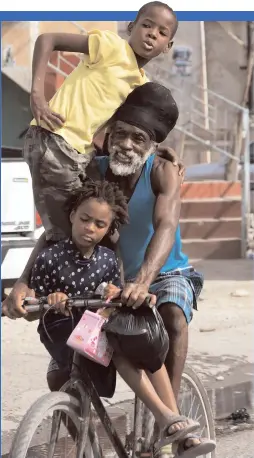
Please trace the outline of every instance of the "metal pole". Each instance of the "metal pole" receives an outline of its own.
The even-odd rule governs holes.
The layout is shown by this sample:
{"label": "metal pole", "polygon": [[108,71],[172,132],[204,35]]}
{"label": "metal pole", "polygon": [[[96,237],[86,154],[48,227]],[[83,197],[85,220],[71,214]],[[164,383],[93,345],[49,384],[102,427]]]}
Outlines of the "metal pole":
{"label": "metal pole", "polygon": [[[205,29],[205,25],[204,21],[200,21],[200,28],[201,44],[201,48],[202,70],[202,75],[203,97],[204,108],[205,122],[205,128],[208,132],[209,130],[209,112],[208,103],[209,105],[208,96],[208,88],[207,71],[206,50]],[[207,149],[206,155],[207,163],[211,163],[211,152]]]}
{"label": "metal pole", "polygon": [[244,146],[241,177],[242,181],[242,215],[241,238],[241,252],[242,258],[246,258],[246,256],[248,245],[248,231],[249,227],[250,207],[250,149],[249,151],[250,145],[249,118],[249,110],[245,109],[243,113],[243,129],[242,133],[244,141]]}
{"label": "metal pole", "polygon": [[[247,24],[247,61],[249,61],[251,57],[252,49],[252,33],[253,25],[251,21],[248,21]],[[253,68],[251,68],[251,79],[248,91],[248,107],[250,111],[251,114],[253,110],[252,90],[253,76]]]}
{"label": "metal pole", "polygon": [[[254,22],[252,21],[247,23],[247,25],[248,47],[247,46],[248,52],[248,56],[252,55],[251,54],[254,50]],[[254,70],[252,67],[251,75],[251,79],[249,91],[249,106],[250,114],[253,115],[254,113]]]}

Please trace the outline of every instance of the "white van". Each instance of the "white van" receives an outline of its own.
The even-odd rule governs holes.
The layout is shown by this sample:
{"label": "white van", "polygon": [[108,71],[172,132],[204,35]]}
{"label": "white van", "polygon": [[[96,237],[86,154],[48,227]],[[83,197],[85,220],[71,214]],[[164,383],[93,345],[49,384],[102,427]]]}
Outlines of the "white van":
{"label": "white van", "polygon": [[2,147],[1,172],[1,241],[2,253],[1,274],[2,300],[5,296],[5,290],[11,288],[15,282],[20,276],[38,239],[44,230],[34,204],[31,175],[28,166],[22,158],[22,151],[19,149]]}

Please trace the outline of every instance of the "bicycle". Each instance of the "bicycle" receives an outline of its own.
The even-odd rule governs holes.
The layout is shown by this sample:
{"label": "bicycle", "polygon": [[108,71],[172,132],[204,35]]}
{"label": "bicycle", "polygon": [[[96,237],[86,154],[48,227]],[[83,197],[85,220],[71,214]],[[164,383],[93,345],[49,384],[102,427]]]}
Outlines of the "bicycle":
{"label": "bicycle", "polygon": [[[122,442],[102,402],[88,373],[82,373],[82,381],[80,376],[79,365],[80,355],[74,351],[70,380],[63,386],[59,392],[52,392],[44,395],[35,402],[26,413],[17,430],[10,450],[9,458],[33,458],[37,456],[41,458],[67,457],[78,458],[101,458],[105,457],[96,429],[96,423],[92,410],[92,406],[100,420],[113,447],[116,456],[120,458],[152,457],[152,444],[154,440],[154,419],[152,415],[139,399],[135,398],[134,405],[134,422],[132,430],[125,436],[125,443]],[[179,408],[181,413],[199,421],[201,426],[201,435],[211,439],[215,439],[215,432],[212,411],[207,393],[201,381],[191,368],[186,367],[182,379]],[[76,298],[66,300],[68,306],[86,309],[96,309],[112,306],[116,307],[122,305],[118,302],[107,303],[100,298]],[[39,446],[40,454],[36,455],[33,439],[38,428],[42,423],[45,430],[45,416],[49,416],[53,412],[49,440]],[[34,299],[29,298],[29,305],[27,300],[23,301],[27,312],[41,312],[49,308],[46,298]],[[198,401],[195,415],[191,412],[196,400]],[[215,458],[215,452],[206,455],[206,458]],[[67,432],[67,439],[62,437],[64,432]],[[61,450],[59,454],[58,438]],[[67,453],[63,454],[63,446]],[[202,408],[203,414],[198,415]],[[46,420],[46,428],[49,421]]]}

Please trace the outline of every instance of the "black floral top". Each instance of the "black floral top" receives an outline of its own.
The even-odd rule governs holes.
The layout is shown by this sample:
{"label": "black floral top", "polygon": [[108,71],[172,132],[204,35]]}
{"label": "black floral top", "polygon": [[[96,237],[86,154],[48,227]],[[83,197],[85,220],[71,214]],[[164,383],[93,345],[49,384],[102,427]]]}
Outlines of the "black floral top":
{"label": "black floral top", "polygon": [[83,295],[88,291],[95,292],[98,286],[103,282],[111,282],[118,287],[121,287],[120,271],[116,257],[113,251],[98,245],[89,259],[83,257],[73,242],[69,239],[59,242],[47,248],[39,254],[34,265],[31,276],[30,287],[35,290],[36,296],[46,296],[52,293],[57,292],[65,293],[68,297]]}

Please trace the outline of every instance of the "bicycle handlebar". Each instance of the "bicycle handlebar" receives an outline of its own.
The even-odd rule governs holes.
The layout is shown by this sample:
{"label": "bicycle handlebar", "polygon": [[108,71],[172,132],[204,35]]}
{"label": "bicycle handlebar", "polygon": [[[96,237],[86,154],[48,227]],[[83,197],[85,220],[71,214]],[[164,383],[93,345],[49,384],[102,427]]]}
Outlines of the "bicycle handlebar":
{"label": "bicycle handlebar", "polygon": [[[87,297],[79,298],[72,298],[64,300],[66,307],[70,307],[90,309],[96,309],[106,307],[121,307],[123,303],[119,302],[112,301],[108,302],[104,299],[99,296],[98,298],[85,298]],[[54,307],[54,306],[48,304],[47,297],[36,298],[30,297],[24,298],[24,307],[27,312],[38,312],[43,310],[47,310]]]}
{"label": "bicycle handlebar", "polygon": [[[65,302],[66,307],[82,308],[89,309],[94,309],[114,307],[120,307],[124,304],[118,300],[114,299],[109,302],[104,299],[100,296],[97,296],[92,293],[82,297],[76,297],[63,300],[60,302]],[[37,298],[31,297],[27,297],[24,299],[23,306],[27,313],[33,313],[45,311],[51,308],[53,309],[55,305],[49,305],[46,297]],[[149,306],[149,298],[147,298],[142,305],[145,306]],[[1,310],[1,317],[5,316]]]}

